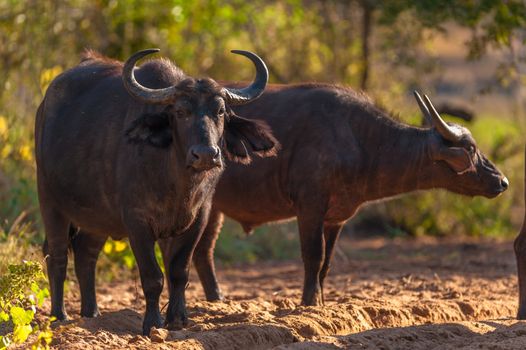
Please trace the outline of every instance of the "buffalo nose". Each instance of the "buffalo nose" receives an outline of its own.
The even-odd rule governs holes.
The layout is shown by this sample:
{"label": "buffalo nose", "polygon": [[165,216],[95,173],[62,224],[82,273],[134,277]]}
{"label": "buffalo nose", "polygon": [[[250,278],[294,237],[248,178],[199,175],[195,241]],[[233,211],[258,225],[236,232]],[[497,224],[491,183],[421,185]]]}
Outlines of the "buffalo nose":
{"label": "buffalo nose", "polygon": [[509,187],[509,182],[507,178],[505,177],[502,178],[500,183],[502,188],[505,190]]}
{"label": "buffalo nose", "polygon": [[193,145],[190,149],[187,156],[187,165],[192,167],[197,170],[202,171],[212,169],[210,168],[221,166],[221,152],[217,146],[197,145]]}

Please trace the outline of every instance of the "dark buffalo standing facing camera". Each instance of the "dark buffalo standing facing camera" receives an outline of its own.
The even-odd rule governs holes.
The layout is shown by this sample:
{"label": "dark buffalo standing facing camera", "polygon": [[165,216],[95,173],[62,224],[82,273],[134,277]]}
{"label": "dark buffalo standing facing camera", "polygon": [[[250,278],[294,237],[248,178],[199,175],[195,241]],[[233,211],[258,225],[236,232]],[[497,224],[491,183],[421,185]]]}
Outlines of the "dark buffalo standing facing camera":
{"label": "dark buffalo standing facing camera", "polygon": [[277,158],[256,160],[248,168],[230,164],[218,183],[208,224],[194,254],[193,259],[208,300],[222,299],[214,272],[213,249],[222,224],[223,214],[241,223],[247,233],[260,224],[297,217],[305,272],[302,301],[303,305],[319,305],[323,303],[323,284],[329,268],[334,246],[344,223],[355,214],[359,207],[364,203],[418,190],[441,188],[464,195],[494,197],[506,190],[509,181],[479,150],[469,130],[456,124],[445,123],[426,96],[424,101],[415,93],[419,105],[432,128],[422,128],[406,125],[392,118],[376,106],[364,95],[347,88],[320,84],[269,87],[259,100],[250,105],[237,108],[236,112],[267,121],[282,146]]}
{"label": "dark buffalo standing facing camera", "polygon": [[154,243],[160,237],[174,237],[171,254],[165,255],[170,295],[165,324],[170,327],[179,327],[187,322],[184,294],[192,252],[208,219],[213,191],[223,168],[223,155],[234,162],[249,163],[251,151],[262,156],[275,155],[277,144],[265,122],[245,119],[236,115],[230,107],[250,102],[263,93],[269,75],[263,61],[251,52],[233,51],[249,58],[255,64],[257,72],[255,80],[249,87],[236,89],[221,87],[214,80],[190,78],[166,59],[148,61],[138,69],[134,67],[137,60],[159,50],[153,49],[135,53],[124,65],[88,51],[79,65],[63,73],[52,82],[38,110],[36,120],[36,148],[37,176],[40,206],[46,233],[46,241],[44,245],[52,299],[51,315],[62,321],[67,318],[63,302],[63,286],[66,275],[68,244],[72,246],[81,293],[81,316],[92,317],[99,315],[95,294],[95,266],[98,255],[107,237],[121,238],[128,237],[139,268],[146,304],[142,333],[148,333],[152,326],[160,327],[162,323],[158,302],[163,286],[163,276],[155,258]]}

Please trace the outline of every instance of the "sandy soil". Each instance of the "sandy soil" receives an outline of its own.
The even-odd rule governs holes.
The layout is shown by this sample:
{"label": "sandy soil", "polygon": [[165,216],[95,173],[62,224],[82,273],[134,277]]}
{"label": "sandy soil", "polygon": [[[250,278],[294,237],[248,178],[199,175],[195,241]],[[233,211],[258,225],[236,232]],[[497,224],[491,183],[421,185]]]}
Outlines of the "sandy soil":
{"label": "sandy soil", "polygon": [[260,349],[450,349],[526,349],[526,323],[512,319],[517,308],[515,265],[511,242],[434,241],[429,239],[414,241],[388,241],[380,239],[354,241],[346,240],[339,243],[348,258],[337,257],[326,287],[326,305],[322,307],[298,307],[302,277],[301,262],[269,263],[231,268],[219,268],[219,277],[228,300],[214,303],[203,302],[203,294],[195,274],[187,291],[191,325],[183,331],[152,330],[151,339],[140,335],[143,301],[139,280],[108,284],[100,283],[99,298],[102,316],[96,319],[78,319],[79,299],[77,289],[72,288],[67,299],[67,309],[74,320],[56,326],[53,347],[57,349]]}

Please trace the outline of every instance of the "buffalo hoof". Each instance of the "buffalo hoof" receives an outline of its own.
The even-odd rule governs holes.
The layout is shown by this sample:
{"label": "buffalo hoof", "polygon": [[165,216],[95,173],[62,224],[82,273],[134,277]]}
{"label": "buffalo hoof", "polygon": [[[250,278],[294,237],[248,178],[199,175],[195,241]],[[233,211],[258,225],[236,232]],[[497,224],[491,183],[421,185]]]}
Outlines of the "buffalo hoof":
{"label": "buffalo hoof", "polygon": [[217,291],[213,292],[215,293],[212,293],[206,297],[207,301],[210,302],[217,302],[224,301],[225,298],[224,297],[221,292]]}
{"label": "buffalo hoof", "polygon": [[323,306],[324,304],[320,301],[311,301],[307,302],[303,301],[301,303],[302,306]]}
{"label": "buffalo hoof", "polygon": [[170,330],[180,330],[188,325],[188,315],[186,309],[183,305],[184,305],[184,299],[183,302],[175,302],[168,305],[164,327]]}
{"label": "buffalo hoof", "polygon": [[176,319],[170,322],[165,324],[164,326],[166,329],[174,331],[181,330],[189,325],[189,321],[188,318],[185,317],[181,319]]}
{"label": "buffalo hoof", "polygon": [[54,321],[69,321],[70,319],[68,315],[64,310],[59,310],[61,311],[53,312],[50,315],[50,317],[54,318]]}
{"label": "buffalo hoof", "polygon": [[150,312],[152,313],[147,313],[144,318],[143,325],[143,335],[148,336],[150,333],[152,327],[158,328],[162,328],[163,322],[162,318],[159,312]]}
{"label": "buffalo hoof", "polygon": [[321,292],[317,291],[318,292],[310,293],[303,293],[303,297],[301,299],[301,305],[306,306],[323,306],[323,296]]}
{"label": "buffalo hoof", "polygon": [[321,296],[317,295],[312,298],[307,299],[302,299],[301,305],[304,306],[324,306],[323,299]]}
{"label": "buffalo hoof", "polygon": [[100,316],[101,314],[97,307],[95,310],[86,310],[81,311],[80,316],[82,317],[91,318],[95,318]]}

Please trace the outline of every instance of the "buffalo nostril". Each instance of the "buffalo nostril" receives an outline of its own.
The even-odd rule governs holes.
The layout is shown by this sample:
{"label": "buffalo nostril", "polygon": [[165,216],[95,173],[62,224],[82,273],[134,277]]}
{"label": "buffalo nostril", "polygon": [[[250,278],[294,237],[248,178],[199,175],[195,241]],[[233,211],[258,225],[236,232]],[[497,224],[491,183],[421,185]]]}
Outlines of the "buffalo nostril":
{"label": "buffalo nostril", "polygon": [[218,160],[220,157],[221,153],[219,147],[215,147],[215,146],[213,147],[215,154],[214,152],[213,158],[214,160]]}
{"label": "buffalo nostril", "polygon": [[190,166],[198,170],[206,170],[210,169],[214,167],[222,167],[221,158],[221,152],[218,146],[198,145],[193,145],[189,150],[187,156],[187,166]]}
{"label": "buffalo nostril", "polygon": [[200,159],[200,155],[196,152],[196,150],[192,148],[190,151],[191,154],[194,160],[198,160]]}
{"label": "buffalo nostril", "polygon": [[504,176],[501,180],[501,186],[505,189],[507,189],[509,186],[509,182],[507,178],[505,177]]}

